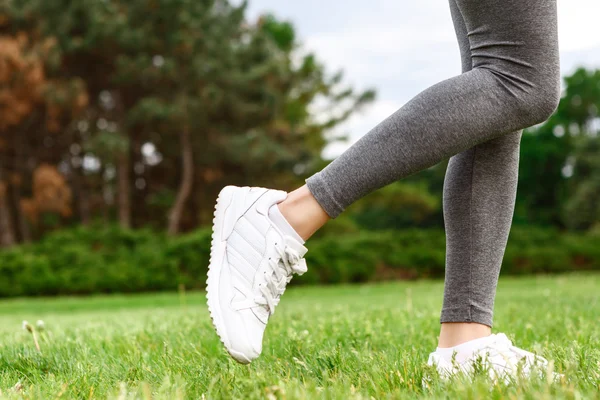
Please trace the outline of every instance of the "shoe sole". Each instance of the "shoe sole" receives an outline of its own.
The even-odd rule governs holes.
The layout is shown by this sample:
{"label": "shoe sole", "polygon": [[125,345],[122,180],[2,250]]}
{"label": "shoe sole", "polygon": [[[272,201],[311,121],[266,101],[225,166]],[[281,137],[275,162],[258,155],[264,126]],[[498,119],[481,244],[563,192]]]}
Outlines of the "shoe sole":
{"label": "shoe sole", "polygon": [[211,242],[210,260],[208,272],[207,285],[207,303],[211,319],[220,340],[231,357],[238,362],[243,364],[247,364],[252,361],[243,354],[230,349],[228,344],[229,342],[224,327],[223,319],[220,311],[219,302],[219,282],[226,242],[221,240],[221,229],[229,206],[235,193],[237,188],[233,186],[227,186],[219,193],[215,207],[213,223],[213,230]]}

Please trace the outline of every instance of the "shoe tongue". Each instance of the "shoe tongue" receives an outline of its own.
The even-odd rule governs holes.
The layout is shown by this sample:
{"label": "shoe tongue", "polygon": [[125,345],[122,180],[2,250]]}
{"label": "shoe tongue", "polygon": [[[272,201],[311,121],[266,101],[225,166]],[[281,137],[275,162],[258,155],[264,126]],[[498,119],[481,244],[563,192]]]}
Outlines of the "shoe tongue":
{"label": "shoe tongue", "polygon": [[287,246],[294,250],[299,256],[301,258],[303,258],[305,254],[306,254],[308,249],[302,244],[292,237],[287,235],[284,235],[284,240]]}
{"label": "shoe tongue", "polygon": [[490,335],[496,343],[501,343],[507,345],[512,345],[512,343],[505,334],[501,333],[497,334],[494,334]]}

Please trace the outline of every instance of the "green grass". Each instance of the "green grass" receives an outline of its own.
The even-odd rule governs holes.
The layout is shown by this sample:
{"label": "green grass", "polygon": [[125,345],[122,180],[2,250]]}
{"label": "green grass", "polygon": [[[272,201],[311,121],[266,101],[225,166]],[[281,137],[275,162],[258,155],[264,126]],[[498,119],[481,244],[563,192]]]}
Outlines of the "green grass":
{"label": "green grass", "polygon": [[[422,389],[421,382],[428,353],[435,349],[443,282],[388,283],[379,285],[289,288],[268,327],[262,357],[248,366],[238,365],[226,355],[212,328],[202,293],[148,295],[45,299],[21,299],[0,301],[0,397],[42,399],[67,398],[142,398],[165,399],[188,398],[286,398],[377,398],[494,398],[567,399],[600,398],[600,275],[568,275],[555,277],[501,279],[496,304],[496,331],[506,332],[520,346],[555,360],[555,369],[564,372],[569,379],[555,384],[544,381],[524,381],[514,385],[490,387],[481,377],[472,382],[458,381],[445,384],[435,380],[429,389]],[[40,337],[41,354],[36,351],[30,334],[21,328],[22,319],[34,322],[43,318],[47,332]],[[23,386],[19,391],[13,388],[18,381]]]}

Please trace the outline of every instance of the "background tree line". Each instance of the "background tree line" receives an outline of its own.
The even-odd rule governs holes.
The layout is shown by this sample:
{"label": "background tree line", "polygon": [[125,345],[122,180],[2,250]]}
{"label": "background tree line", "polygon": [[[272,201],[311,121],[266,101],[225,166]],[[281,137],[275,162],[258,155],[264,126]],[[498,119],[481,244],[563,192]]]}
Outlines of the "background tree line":
{"label": "background tree line", "polygon": [[[303,52],[292,26],[268,15],[251,22],[245,17],[246,3],[235,6],[224,0],[135,0],[123,1],[13,0],[0,4],[0,244],[5,247],[38,239],[47,233],[68,226],[115,222],[124,228],[148,227],[175,235],[210,223],[215,195],[226,184],[261,185],[290,189],[326,164],[320,153],[331,140],[333,129],[375,98],[373,90],[357,91],[345,83],[341,72],[330,74],[314,54]],[[545,124],[527,130],[522,139],[520,182],[514,223],[577,232],[600,231],[600,116],[600,71],[579,70],[564,79],[564,95],[557,112]],[[365,229],[442,228],[441,193],[446,163],[379,190],[356,204],[326,230],[352,233]]]}
{"label": "background tree line", "polygon": [[267,15],[254,22],[245,20],[246,5],[234,6],[223,0],[46,1],[42,0],[16,0],[0,5],[0,211],[1,243],[5,246],[39,237],[46,231],[65,225],[116,220],[123,227],[154,226],[175,234],[211,221],[210,205],[223,182],[265,184],[288,187],[322,165],[321,152],[329,139],[325,134],[375,97],[372,91],[357,92],[343,82],[342,73],[329,74],[313,54],[301,52],[292,26]]}

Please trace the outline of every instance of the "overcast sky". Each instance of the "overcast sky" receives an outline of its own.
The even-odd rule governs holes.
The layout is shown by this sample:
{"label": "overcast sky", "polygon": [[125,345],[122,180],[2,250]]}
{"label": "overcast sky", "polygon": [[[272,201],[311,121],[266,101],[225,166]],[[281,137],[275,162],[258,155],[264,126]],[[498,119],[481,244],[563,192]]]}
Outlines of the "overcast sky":
{"label": "overcast sky", "polygon": [[[460,58],[451,19],[447,0],[344,0],[307,0],[297,1],[275,0],[249,0],[251,19],[265,12],[271,12],[279,18],[291,21],[295,26],[300,41],[307,50],[314,51],[331,71],[341,68],[345,71],[346,81],[357,88],[374,88],[377,92],[377,101],[340,128],[341,132],[349,134],[354,141],[396,110],[412,97],[430,85],[460,73]],[[600,0],[559,0],[559,27],[562,73],[567,74],[579,65],[600,69],[600,35],[598,30],[600,11]],[[334,144],[327,149],[325,156],[334,157],[344,150],[349,144]]]}

